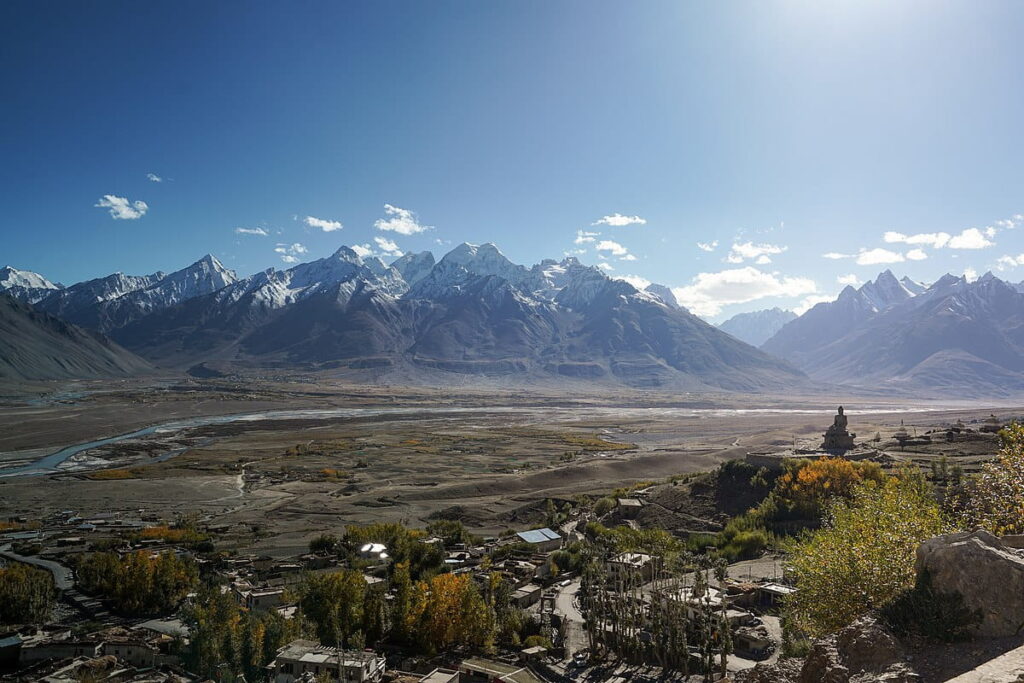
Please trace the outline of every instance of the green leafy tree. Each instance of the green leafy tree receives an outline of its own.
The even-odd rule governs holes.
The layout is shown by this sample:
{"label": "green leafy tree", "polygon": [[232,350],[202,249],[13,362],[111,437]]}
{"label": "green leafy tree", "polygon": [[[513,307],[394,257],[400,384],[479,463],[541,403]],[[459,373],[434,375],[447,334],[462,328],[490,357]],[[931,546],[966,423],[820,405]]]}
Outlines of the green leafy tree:
{"label": "green leafy tree", "polygon": [[[996,459],[983,465],[978,477],[966,485],[960,504],[962,518],[967,525],[980,525],[997,535],[1024,534],[1024,425],[1014,423],[1000,432],[1002,447]],[[957,480],[962,475],[957,472]]]}
{"label": "green leafy tree", "polygon": [[99,595],[110,602],[116,611],[130,615],[137,615],[169,612],[176,608],[184,598],[198,583],[198,571],[193,561],[170,552],[153,555],[144,551],[138,551],[121,557],[113,553],[94,553],[84,556],[77,561],[78,581],[85,591]]}
{"label": "green leafy tree", "polygon": [[908,470],[880,485],[873,482],[865,483],[855,488],[851,499],[837,498],[827,507],[824,526],[821,530],[794,543],[791,548],[791,564],[799,589],[786,602],[788,622],[807,635],[818,636],[840,629],[873,608],[880,607],[915,583],[914,565],[916,549],[923,540],[947,530],[937,504],[931,497],[922,478]]}
{"label": "green leafy tree", "polygon": [[326,555],[332,553],[338,545],[338,538],[332,534],[322,534],[310,540],[309,547],[309,552],[316,554],[321,554]]}
{"label": "green leafy tree", "polygon": [[303,623],[300,619],[286,619],[274,610],[248,611],[241,607],[231,593],[222,593],[217,587],[210,587],[202,590],[196,601],[184,610],[184,620],[190,627],[191,637],[183,653],[184,661],[190,670],[216,680],[235,680],[239,676],[245,676],[250,680],[262,680],[266,667],[274,658],[281,647],[301,635]]}
{"label": "green leafy tree", "polygon": [[304,616],[309,619],[315,630],[318,638],[322,643],[340,647],[350,647],[350,638],[357,632],[362,632],[363,619],[364,595],[366,591],[366,583],[361,573],[353,570],[346,570],[338,572],[308,576],[301,586],[299,605]]}

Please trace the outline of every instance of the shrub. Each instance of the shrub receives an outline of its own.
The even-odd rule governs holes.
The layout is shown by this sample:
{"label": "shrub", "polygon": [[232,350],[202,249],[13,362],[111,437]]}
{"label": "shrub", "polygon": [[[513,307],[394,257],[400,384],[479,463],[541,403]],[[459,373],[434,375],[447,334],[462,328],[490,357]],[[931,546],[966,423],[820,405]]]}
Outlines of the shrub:
{"label": "shrub", "polygon": [[593,511],[595,515],[602,516],[614,509],[617,505],[616,499],[609,497],[605,497],[598,500],[595,504]]}
{"label": "shrub", "polygon": [[791,545],[791,565],[800,589],[785,602],[787,615],[797,629],[812,636],[820,636],[842,628],[873,608],[883,605],[915,583],[914,565],[916,548],[925,539],[943,532],[945,528],[937,505],[927,492],[927,485],[920,478],[904,473],[880,485],[868,481],[854,489],[852,499],[837,498],[828,506],[824,529]]}
{"label": "shrub", "polygon": [[959,505],[961,517],[968,526],[980,525],[997,535],[1018,534],[1024,533],[1024,426],[1015,422],[999,433],[1003,443],[997,459],[984,464],[978,478],[967,485]]}
{"label": "shrub", "polygon": [[968,640],[972,635],[973,629],[980,623],[982,616],[977,610],[973,612],[965,606],[962,595],[958,593],[942,593],[933,588],[930,574],[924,570],[918,577],[915,587],[899,594],[880,610],[881,617],[896,635],[903,637],[912,635],[945,642]]}

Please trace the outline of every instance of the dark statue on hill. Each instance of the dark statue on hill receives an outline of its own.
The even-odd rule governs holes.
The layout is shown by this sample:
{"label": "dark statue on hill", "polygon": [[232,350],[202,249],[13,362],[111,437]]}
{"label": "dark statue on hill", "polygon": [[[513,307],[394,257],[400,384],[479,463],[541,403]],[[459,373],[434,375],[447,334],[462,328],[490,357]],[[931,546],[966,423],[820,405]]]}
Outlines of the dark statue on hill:
{"label": "dark statue on hill", "polygon": [[834,419],[834,423],[828,429],[824,435],[824,439],[821,448],[830,451],[845,451],[854,448],[854,438],[856,435],[847,431],[848,420],[844,412],[844,408],[839,405],[837,414]]}

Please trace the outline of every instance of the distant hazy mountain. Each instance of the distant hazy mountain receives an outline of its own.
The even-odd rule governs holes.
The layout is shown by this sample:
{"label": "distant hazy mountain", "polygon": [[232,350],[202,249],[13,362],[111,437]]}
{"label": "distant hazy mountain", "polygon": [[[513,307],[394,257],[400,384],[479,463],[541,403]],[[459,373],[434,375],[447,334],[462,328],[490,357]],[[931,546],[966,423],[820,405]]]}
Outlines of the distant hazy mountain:
{"label": "distant hazy mountain", "polygon": [[775,308],[738,314],[718,325],[720,329],[745,342],[754,346],[760,346],[779,331],[786,324],[797,317],[794,312],[776,307]]}
{"label": "distant hazy mountain", "polygon": [[363,259],[345,246],[331,256],[282,271],[269,270],[136,319],[112,332],[115,339],[154,361],[182,366],[207,360],[306,368],[375,369],[378,373],[399,372],[414,381],[419,372],[542,378],[575,377],[640,386],[710,387],[741,390],[788,387],[805,381],[802,375],[786,363],[748,346],[652,293],[640,291],[572,258],[544,261],[530,268],[510,262],[493,244],[461,244],[436,262],[429,252],[401,257],[388,267],[375,258]]}
{"label": "distant hazy mountain", "polygon": [[789,360],[803,368],[820,349],[840,339],[880,312],[914,297],[914,293],[894,276],[890,270],[886,270],[873,281],[869,281],[857,289],[851,286],[845,287],[835,301],[819,303],[797,318],[787,323],[776,333],[760,346],[764,351]]}
{"label": "distant hazy mountain", "polygon": [[60,285],[54,284],[41,275],[35,272],[16,269],[10,266],[5,266],[0,271],[0,291],[22,301],[30,303],[36,303],[54,291],[61,289]]}
{"label": "distant hazy mountain", "polygon": [[137,356],[114,343],[99,333],[88,331],[47,314],[34,310],[30,305],[0,293],[0,379],[13,380],[37,380],[110,377],[134,375],[151,369],[150,365]]}
{"label": "distant hazy mountain", "polygon": [[[789,324],[762,348],[788,350],[785,356],[818,380],[877,389],[891,388],[955,398],[1008,395],[1024,392],[1024,296],[1013,286],[988,273],[974,283],[948,274],[916,295],[908,296],[891,287],[886,273],[882,273],[883,287],[870,288],[868,292],[889,291],[882,307],[870,308],[866,297],[851,289],[831,304],[821,304]],[[809,353],[798,350],[802,338],[807,346],[815,345]]]}
{"label": "distant hazy mountain", "polygon": [[183,269],[167,275],[160,272],[147,276],[129,276],[118,273],[102,278],[81,283],[54,292],[39,301],[38,308],[71,322],[104,332],[109,332],[153,312],[218,290],[237,281],[236,273],[224,267],[213,255],[206,255],[202,259]]}

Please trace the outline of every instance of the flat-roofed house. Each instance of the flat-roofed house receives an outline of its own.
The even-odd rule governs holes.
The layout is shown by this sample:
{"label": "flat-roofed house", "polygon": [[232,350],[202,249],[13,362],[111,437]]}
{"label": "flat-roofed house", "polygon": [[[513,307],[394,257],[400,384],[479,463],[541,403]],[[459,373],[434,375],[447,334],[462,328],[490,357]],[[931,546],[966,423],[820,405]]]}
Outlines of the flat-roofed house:
{"label": "flat-roofed house", "polygon": [[274,661],[268,667],[269,679],[275,683],[293,683],[308,673],[317,678],[326,677],[331,680],[353,683],[376,682],[382,679],[385,667],[385,660],[374,652],[345,650],[322,645],[314,641],[300,639],[293,641],[279,650]]}
{"label": "flat-roofed house", "polygon": [[563,540],[561,536],[547,527],[517,533],[517,536],[521,542],[527,543],[534,546],[537,552],[549,552],[559,549],[562,545]]}

